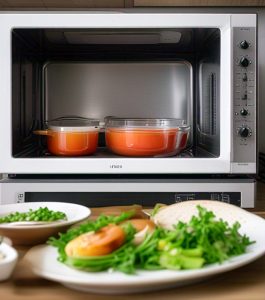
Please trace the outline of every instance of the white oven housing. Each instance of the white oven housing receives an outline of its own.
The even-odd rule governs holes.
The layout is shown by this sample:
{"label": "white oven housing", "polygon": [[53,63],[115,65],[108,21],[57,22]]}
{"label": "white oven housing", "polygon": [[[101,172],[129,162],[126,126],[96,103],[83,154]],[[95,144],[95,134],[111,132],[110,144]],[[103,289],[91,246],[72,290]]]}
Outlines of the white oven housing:
{"label": "white oven housing", "polygon": [[[181,14],[141,13],[87,12],[52,12],[46,13],[8,12],[0,14],[0,38],[1,42],[0,55],[0,172],[10,174],[159,174],[234,174],[238,173],[247,174],[256,173],[256,67],[255,43],[256,27],[256,15],[236,14]],[[49,157],[20,158],[12,156],[12,48],[11,32],[15,28],[98,28],[149,29],[158,28],[219,28],[220,32],[220,154],[217,158],[198,157],[138,158],[116,157],[81,157],[77,158]],[[248,37],[242,39],[248,39],[250,29],[252,33],[251,52],[247,56],[251,63],[252,86],[248,96],[251,101],[248,108],[252,111],[248,119],[240,119],[240,101],[236,102],[235,98],[242,90],[237,90],[240,78],[240,71],[245,72],[239,64],[242,57],[239,46],[234,37],[244,33],[244,29]],[[245,137],[240,135],[241,126],[250,130],[250,134]],[[234,30],[241,30],[239,34]],[[247,152],[247,155],[240,155]]]}

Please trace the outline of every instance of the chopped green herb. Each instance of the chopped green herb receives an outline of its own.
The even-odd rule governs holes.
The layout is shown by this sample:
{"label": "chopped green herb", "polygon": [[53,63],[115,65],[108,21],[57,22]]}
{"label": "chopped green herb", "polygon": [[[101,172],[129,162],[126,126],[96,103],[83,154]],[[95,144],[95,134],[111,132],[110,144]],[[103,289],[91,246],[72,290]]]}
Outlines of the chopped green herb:
{"label": "chopped green herb", "polygon": [[157,203],[151,212],[151,215],[152,217],[156,215],[161,207],[166,206],[163,204]]}
{"label": "chopped green herb", "polygon": [[95,231],[111,223],[116,224],[131,217],[133,213],[124,213],[117,217],[101,215],[96,221],[91,221],[69,230],[58,238],[50,238],[48,243],[58,248],[59,255],[58,260],[72,267],[89,271],[99,271],[111,269],[120,271],[129,274],[135,273],[137,269],[153,270],[164,269],[180,270],[181,269],[193,269],[202,268],[205,264],[220,263],[232,256],[239,255],[245,253],[248,246],[254,242],[249,240],[248,236],[239,234],[240,224],[237,222],[230,227],[227,222],[220,220],[216,220],[213,212],[209,211],[202,207],[198,206],[198,216],[193,216],[188,223],[179,222],[175,225],[173,230],[169,230],[159,227],[156,228],[152,234],[147,234],[143,242],[139,246],[132,243],[135,232],[129,225],[124,229],[126,233],[127,237],[125,244],[115,251],[108,255],[93,257],[68,257],[65,252],[65,247],[69,241],[86,232]]}

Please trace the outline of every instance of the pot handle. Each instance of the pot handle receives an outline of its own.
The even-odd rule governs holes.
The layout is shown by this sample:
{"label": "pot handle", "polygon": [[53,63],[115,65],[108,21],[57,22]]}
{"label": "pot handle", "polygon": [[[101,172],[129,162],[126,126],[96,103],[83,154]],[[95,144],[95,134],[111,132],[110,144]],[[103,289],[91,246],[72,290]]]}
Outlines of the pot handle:
{"label": "pot handle", "polygon": [[47,136],[51,136],[52,134],[53,133],[49,130],[36,130],[32,132],[37,135]]}

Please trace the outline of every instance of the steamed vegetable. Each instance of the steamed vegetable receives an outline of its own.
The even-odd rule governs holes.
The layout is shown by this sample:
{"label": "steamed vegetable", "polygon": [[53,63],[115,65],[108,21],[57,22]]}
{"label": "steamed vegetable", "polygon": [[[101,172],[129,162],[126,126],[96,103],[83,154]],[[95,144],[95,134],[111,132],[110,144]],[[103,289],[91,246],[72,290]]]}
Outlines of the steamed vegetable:
{"label": "steamed vegetable", "polygon": [[[59,255],[59,259],[61,262],[65,262],[67,258],[67,253],[66,255],[65,249],[66,245],[75,238],[85,233],[91,232],[95,232],[106,226],[110,224],[117,224],[122,222],[132,217],[135,213],[135,211],[123,212],[120,216],[108,216],[102,215],[98,217],[95,221],[89,221],[80,225],[81,226],[71,228],[65,233],[59,234],[59,239],[52,237],[49,239],[48,243],[58,248]],[[126,241],[133,238],[135,232],[132,228],[127,226],[126,228]]]}
{"label": "steamed vegetable", "polygon": [[[134,225],[133,220],[122,222],[132,216],[127,214],[116,217],[101,216],[95,221],[84,224],[77,228],[71,229],[66,233],[60,235],[59,239],[51,238],[49,243],[58,248],[59,256],[60,261],[72,267],[89,271],[98,271],[110,269],[118,270],[129,274],[135,273],[136,269],[144,269],[148,270],[167,269],[177,270],[184,269],[195,269],[200,268],[207,264],[216,263],[220,263],[229,257],[245,253],[248,245],[252,243],[249,238],[244,235],[239,234],[240,223],[236,223],[230,227],[224,220],[216,220],[214,214],[202,207],[198,206],[198,216],[193,216],[188,223],[179,222],[175,225],[173,231],[159,227],[154,228],[153,231],[147,231],[145,237],[141,243],[136,246],[133,241],[137,230]],[[76,255],[69,255],[67,250],[72,240],[81,234],[93,231],[97,234],[101,228],[108,227],[108,224],[114,224],[121,226],[121,230],[125,233],[125,238],[121,246],[106,255],[102,255],[98,250],[97,256],[89,255],[84,256]]]}
{"label": "steamed vegetable", "polygon": [[113,224],[110,224],[106,226],[95,232],[91,232],[85,233],[79,236],[68,243],[65,248],[65,251],[68,256],[76,257],[99,256],[105,255],[109,254],[120,247],[124,243],[125,239],[125,233],[121,227]]}
{"label": "steamed vegetable", "polygon": [[41,207],[36,210],[29,209],[29,211],[27,212],[15,212],[2,217],[0,217],[0,224],[3,223],[19,222],[24,221],[46,221],[50,222],[60,220],[67,220],[67,218],[66,214],[60,211],[56,211],[50,210],[46,207]]}

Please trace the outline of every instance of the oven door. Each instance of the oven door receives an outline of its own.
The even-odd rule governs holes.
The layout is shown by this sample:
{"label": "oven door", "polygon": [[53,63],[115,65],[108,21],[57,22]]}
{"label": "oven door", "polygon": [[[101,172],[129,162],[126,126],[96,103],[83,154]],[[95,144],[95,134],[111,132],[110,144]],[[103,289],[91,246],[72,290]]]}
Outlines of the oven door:
{"label": "oven door", "polygon": [[[239,54],[232,51],[235,46],[233,38],[233,27],[241,27],[242,23],[255,29],[256,23],[255,14],[244,18],[235,15],[223,14],[159,14],[93,13],[65,13],[15,13],[1,14],[0,25],[0,36],[1,40],[0,57],[0,136],[1,143],[0,152],[0,172],[11,174],[27,173],[36,174],[120,174],[169,174],[238,173],[252,173],[256,172],[255,155],[255,127],[251,131],[251,135],[245,136],[247,128],[255,126],[247,121],[241,124],[243,120],[239,119],[233,124],[233,117],[236,112],[233,104],[234,92],[234,76],[242,76],[238,73],[233,74],[235,58],[232,57]],[[162,158],[125,157],[110,155],[99,155],[83,157],[29,156],[25,155],[27,149],[21,151],[19,156],[14,149],[19,145],[19,136],[24,134],[22,126],[19,122],[19,118],[32,113],[23,106],[29,96],[33,99],[32,103],[35,108],[41,109],[41,105],[37,105],[43,95],[35,95],[33,91],[24,96],[13,91],[17,85],[28,85],[27,77],[22,75],[17,81],[12,76],[17,69],[16,61],[12,61],[12,53],[17,50],[12,47],[12,35],[16,29],[49,29],[64,28],[93,30],[110,29],[151,29],[158,28],[162,29],[175,28],[197,29],[214,28],[220,30],[220,40],[219,101],[219,106],[217,120],[218,138],[218,150],[216,155],[206,155],[177,156]],[[198,120],[204,118],[203,112],[193,110],[194,121],[190,120],[193,131],[193,142],[209,144],[203,137],[209,133]],[[209,66],[206,61],[201,61],[201,65],[197,65],[197,85]],[[253,90],[255,87],[255,58],[252,58],[252,78]],[[255,107],[253,99],[252,104],[252,111],[251,118],[255,118]],[[20,43],[27,43],[30,39],[24,36],[20,39]],[[20,106],[20,115],[16,116],[13,112]],[[213,105],[209,105],[202,111],[215,109]],[[255,40],[253,40],[251,49],[255,49]],[[237,138],[239,129],[243,138]],[[195,106],[200,102],[198,94]],[[34,73],[36,69],[24,72]],[[215,82],[213,75],[210,82]],[[214,93],[209,86],[209,93]],[[38,81],[44,80],[40,75]],[[237,144],[233,145],[235,138]],[[201,95],[203,101],[205,95]],[[244,38],[244,34],[240,37]],[[18,138],[14,138],[15,134]]]}

